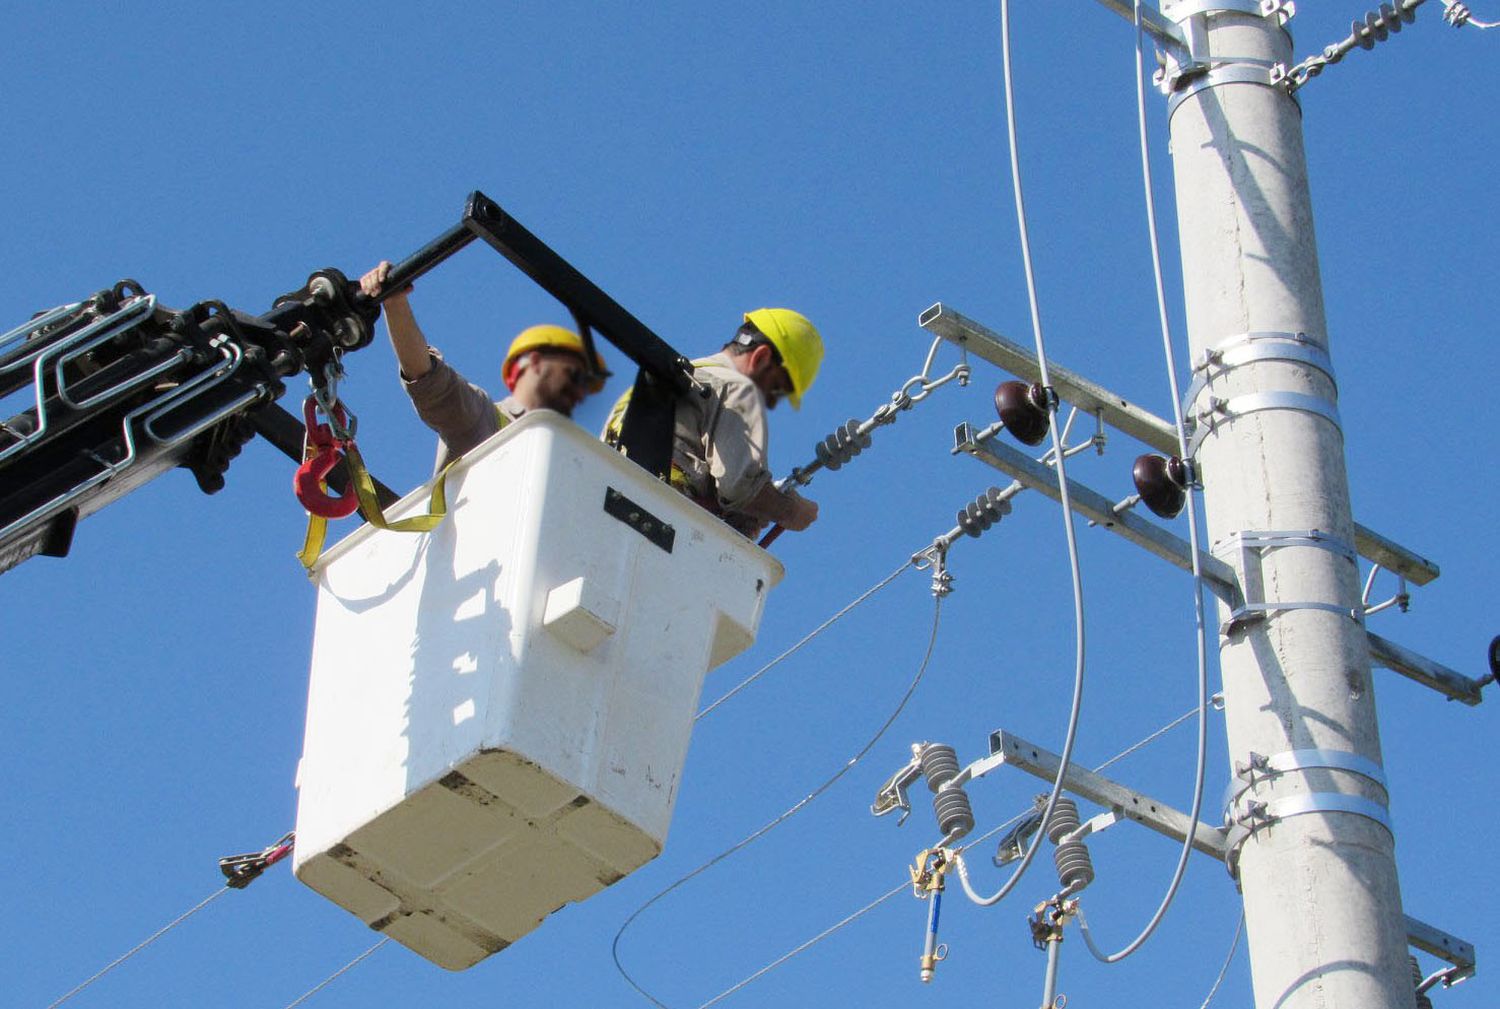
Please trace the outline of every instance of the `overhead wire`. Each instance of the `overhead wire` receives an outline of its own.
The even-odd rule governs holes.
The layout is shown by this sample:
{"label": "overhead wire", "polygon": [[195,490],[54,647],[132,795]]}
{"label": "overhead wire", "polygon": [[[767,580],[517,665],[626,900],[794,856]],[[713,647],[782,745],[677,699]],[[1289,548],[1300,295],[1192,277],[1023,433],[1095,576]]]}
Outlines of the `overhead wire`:
{"label": "overhead wire", "polygon": [[852,769],[865,757],[902,713],[924,677],[933,654],[940,625],[942,595],[935,595],[932,628],[923,656],[914,675],[899,701],[881,725],[852,758],[804,797],[782,813],[731,846],[676,880],[637,908],[621,925],[612,942],[611,953],[617,970],[629,985],[644,998],[661,1009],[670,1009],[639,984],[625,968],[620,958],[620,943],[625,933],[642,913],[698,875],[754,842],[789,819],[823,794]]}
{"label": "overhead wire", "polygon": [[[1146,115],[1144,71],[1144,37],[1141,0],[1134,0],[1135,66],[1138,129],[1148,231],[1159,319],[1181,459],[1187,460],[1189,455],[1162,271]],[[1193,796],[1187,822],[1197,824],[1202,806],[1206,774],[1208,689],[1207,668],[1207,638],[1195,497],[1190,485],[1186,497],[1196,630],[1198,702],[1198,728]],[[1187,831],[1169,885],[1155,912],[1134,939],[1115,952],[1106,954],[1098,948],[1086,919],[1080,916],[1080,929],[1089,952],[1099,961],[1113,965],[1137,951],[1157,929],[1176,896],[1192,854],[1193,830]]]}
{"label": "overhead wire", "polygon": [[1237,950],[1244,929],[1245,919],[1242,911],[1232,941],[1224,962],[1212,987],[1198,1009],[1207,1009],[1221,986]]}
{"label": "overhead wire", "polygon": [[284,1009],[294,1009],[328,986],[335,980],[355,967],[373,954],[390,941],[390,937],[386,936],[358,955],[316,985],[287,1005]]}
{"label": "overhead wire", "polygon": [[228,887],[219,887],[211,894],[178,916],[88,978],[48,1005],[46,1009],[53,1009],[64,1004],[110,972],[148,947],[228,891]]}
{"label": "overhead wire", "polygon": [[749,686],[780,663],[794,654],[845,616],[888,585],[917,562],[914,556],[904,563],[787,649],[772,659],[734,687],[698,712],[694,722],[700,720]]}
{"label": "overhead wire", "polygon": [[[1041,385],[1047,390],[1049,421],[1069,563],[1073,595],[1075,634],[1075,672],[1068,721],[1058,770],[1042,812],[1042,823],[1050,821],[1070,765],[1077,734],[1083,694],[1086,647],[1081,571],[1070,494],[1066,473],[1066,456],[1057,422],[1058,400],[1052,388],[1031,255],[1026,207],[1019,160],[1011,53],[1010,0],[1000,0],[1004,100],[1011,173],[1025,278]],[[1007,881],[992,895],[982,896],[973,889],[962,855],[954,857],[961,886],[969,899],[982,906],[992,906],[1011,893],[1038,853],[1045,833],[1039,830]]]}

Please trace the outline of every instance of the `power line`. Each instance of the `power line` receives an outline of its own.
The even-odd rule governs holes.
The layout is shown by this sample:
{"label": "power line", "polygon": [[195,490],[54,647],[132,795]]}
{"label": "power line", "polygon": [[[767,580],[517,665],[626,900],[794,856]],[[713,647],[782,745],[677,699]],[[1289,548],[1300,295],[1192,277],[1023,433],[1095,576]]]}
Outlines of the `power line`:
{"label": "power line", "polygon": [[[1144,71],[1144,38],[1141,0],[1134,0],[1135,48],[1135,73],[1139,143],[1148,231],[1159,320],[1178,441],[1179,459],[1188,460],[1189,454],[1167,307],[1161,260],[1146,117]],[[1185,499],[1189,531],[1196,637],[1198,704],[1198,726],[1194,782],[1188,822],[1197,823],[1201,812],[1206,774],[1208,689],[1206,624],[1203,599],[1203,585],[1195,500],[1190,478]],[[1080,913],[1079,921],[1085,944],[1095,959],[1107,964],[1120,962],[1143,946],[1161,923],[1177,894],[1192,853],[1193,831],[1186,833],[1169,885],[1153,915],[1132,940],[1115,953],[1105,954],[1098,949],[1086,920]]]}
{"label": "power line", "polygon": [[228,891],[228,887],[220,887],[212,893],[97,972],[51,1003],[46,1009],[55,1009],[68,1001],[98,980],[149,946]]}
{"label": "power line", "polygon": [[[1075,670],[1070,710],[1058,772],[1042,811],[1042,823],[1051,818],[1072,758],[1080,716],[1084,682],[1086,646],[1081,569],[1066,470],[1066,455],[1057,423],[1058,400],[1052,388],[1031,255],[1025,200],[1019,158],[1012,68],[1009,0],[1000,0],[1003,90],[1011,173],[1025,279],[1041,384],[1045,388],[1056,475],[1063,518],[1073,595],[1075,635]],[[971,886],[962,854],[954,857],[962,889],[971,900],[983,906],[992,906],[1010,893],[1028,869],[1041,845],[1043,833],[1039,831],[1006,882],[994,894],[983,898]]]}
{"label": "power line", "polygon": [[701,710],[695,717],[695,721],[700,720],[753,683],[771,669],[795,653],[842,618],[892,582],[915,563],[916,557],[907,561],[783,652],[768,662],[726,693]]}
{"label": "power line", "polygon": [[740,841],[678,879],[645,902],[624,921],[613,940],[611,951],[616,968],[625,981],[640,995],[661,1009],[670,1009],[636,982],[621,963],[619,947],[622,937],[636,919],[650,907],[692,879],[755,841],[789,819],[825,792],[860,762],[884,735],[905,708],[925,675],[934,651],[940,624],[942,595],[935,593],[932,629],[924,654],[913,677],[899,701],[883,723],[852,758],[805,797]]}
{"label": "power line", "polygon": [[390,937],[386,936],[348,962],[318,984],[287,1005],[284,1009],[293,1009],[305,1002],[345,973],[352,969],[390,941]]}
{"label": "power line", "polygon": [[1245,922],[1243,913],[1241,913],[1228,953],[1225,960],[1213,985],[1198,1009],[1207,1009],[1215,996],[1227,974],[1230,965],[1235,955],[1243,930]]}
{"label": "power line", "polygon": [[889,899],[907,889],[911,884],[904,880],[892,889],[822,932],[774,960],[729,988],[699,1005],[696,1009],[707,1009],[743,988],[864,915]]}

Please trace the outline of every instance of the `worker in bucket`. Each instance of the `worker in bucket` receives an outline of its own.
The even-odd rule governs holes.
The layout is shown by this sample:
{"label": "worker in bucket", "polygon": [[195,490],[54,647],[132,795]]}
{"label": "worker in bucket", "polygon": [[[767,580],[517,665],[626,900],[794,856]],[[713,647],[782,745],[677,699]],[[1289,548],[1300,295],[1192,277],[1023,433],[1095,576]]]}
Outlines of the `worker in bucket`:
{"label": "worker in bucket", "polygon": [[[429,345],[417,323],[407,297],[410,289],[387,296],[384,302],[384,315],[404,386],[423,422],[440,436],[436,469],[440,469],[530,410],[547,409],[568,416],[588,396],[601,390],[609,373],[596,350],[593,368],[587,364],[584,345],[578,333],[556,325],[535,325],[520,332],[511,343],[502,366],[502,377],[511,395],[495,403],[484,389],[467,381]],[[360,279],[361,290],[372,297],[379,294],[391,270],[391,262],[384,260]]]}
{"label": "worker in bucket", "polygon": [[[823,343],[817,328],[802,314],[786,308],[761,308],[746,314],[742,326],[718,354],[695,361],[694,379],[710,387],[709,397],[680,396],[676,408],[670,481],[674,487],[745,535],[753,537],[769,522],[793,531],[805,530],[818,517],[818,504],[791,490],[778,490],[773,483],[768,464],[768,429],[766,413],[785,398],[796,408],[815,379],[823,357]],[[618,447],[624,414],[630,398],[629,390],[615,404],[605,426],[604,441]]]}

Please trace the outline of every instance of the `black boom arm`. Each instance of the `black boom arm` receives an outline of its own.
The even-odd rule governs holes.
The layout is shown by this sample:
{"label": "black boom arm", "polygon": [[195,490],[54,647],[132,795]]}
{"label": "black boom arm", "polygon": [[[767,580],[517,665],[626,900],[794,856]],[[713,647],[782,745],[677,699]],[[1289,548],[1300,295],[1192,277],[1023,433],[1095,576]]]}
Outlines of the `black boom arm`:
{"label": "black boom arm", "polygon": [[[64,556],[79,520],[172,468],[188,468],[206,494],[222,489],[228,464],[257,433],[296,460],[302,459],[302,424],[277,405],[286,379],[304,372],[320,387],[337,368],[340,355],[369,345],[383,297],[369,298],[339,270],[314,272],[302,288],[276,299],[271,310],[255,317],[209,300],[180,311],[163,307],[138,284],[128,279],[83,301],[45,311],[0,337],[0,406],[20,411],[0,422],[0,573],[35,555]],[[399,291],[479,237],[570,309],[590,347],[594,329],[640,367],[622,444],[630,458],[660,476],[669,468],[672,408],[694,385],[690,363],[491,200],[477,191],[468,198],[461,221],[393,268],[384,292]],[[347,477],[336,469],[328,482],[341,491]],[[395,495],[380,486],[385,504]]]}

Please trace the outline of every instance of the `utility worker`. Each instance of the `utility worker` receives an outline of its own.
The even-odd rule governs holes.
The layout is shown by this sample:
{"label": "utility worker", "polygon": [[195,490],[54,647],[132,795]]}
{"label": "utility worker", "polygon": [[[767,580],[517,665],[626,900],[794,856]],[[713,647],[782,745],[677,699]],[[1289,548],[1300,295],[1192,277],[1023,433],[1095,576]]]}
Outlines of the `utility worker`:
{"label": "utility worker", "polygon": [[[762,308],[745,314],[743,324],[718,355],[695,361],[695,379],[709,386],[711,396],[684,395],[678,401],[675,414],[671,485],[746,535],[754,537],[769,522],[793,531],[805,530],[818,516],[818,504],[790,490],[784,492],[775,488],[768,466],[768,429],[766,413],[785,398],[796,408],[816,377],[824,354],[820,332],[802,314],[786,308]],[[603,434],[605,442],[618,446],[623,418],[630,396],[629,390],[614,405]]]}
{"label": "utility worker", "polygon": [[[573,409],[589,395],[601,390],[609,373],[597,351],[593,369],[587,366],[583,342],[577,333],[556,325],[537,325],[525,329],[512,340],[502,367],[502,377],[511,395],[496,403],[485,390],[471,383],[444,361],[439,351],[428,344],[415,319],[407,297],[410,289],[390,295],[384,302],[384,315],[404,386],[421,420],[440,436],[436,469],[440,469],[530,410],[549,409],[570,417]],[[384,260],[360,279],[361,290],[372,297],[379,294],[392,266]]]}

